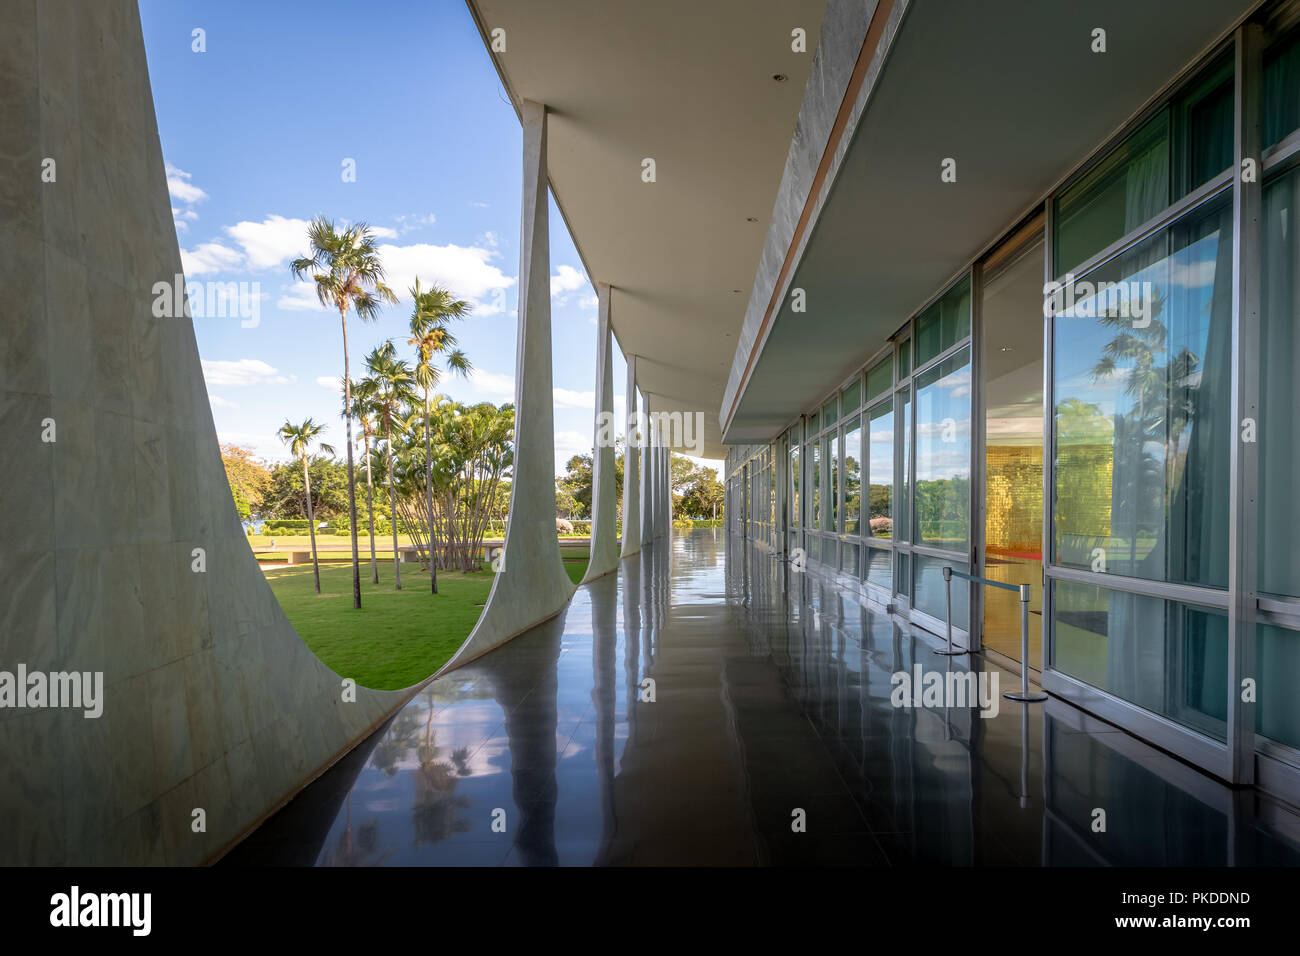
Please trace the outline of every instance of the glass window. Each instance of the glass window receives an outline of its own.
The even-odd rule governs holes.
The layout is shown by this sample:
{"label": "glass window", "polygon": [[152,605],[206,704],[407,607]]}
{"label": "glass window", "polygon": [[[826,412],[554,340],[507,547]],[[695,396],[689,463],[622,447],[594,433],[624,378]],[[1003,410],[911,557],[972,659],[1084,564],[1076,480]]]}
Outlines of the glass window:
{"label": "glass window", "polygon": [[[902,426],[898,451],[901,463],[901,486],[896,500],[897,508],[896,520],[893,529],[895,538],[907,541],[911,540],[910,503],[911,499],[910,462],[912,423],[910,389],[902,389],[899,393],[900,413]],[[910,582],[910,578],[904,575],[900,578],[906,582]]]}
{"label": "glass window", "polygon": [[892,568],[892,552],[886,548],[864,547],[865,574],[867,582],[886,590],[891,590],[893,581]]}
{"label": "glass window", "polygon": [[846,428],[844,439],[844,487],[845,500],[844,513],[844,532],[850,534],[858,534],[860,530],[862,507],[862,482],[861,433],[860,420],[855,416],[850,427]]}
{"label": "glass window", "polygon": [[1135,131],[1056,200],[1056,273],[1060,276],[1150,220],[1170,204],[1231,167],[1233,160],[1233,58],[1230,50],[1205,68],[1172,102]]}
{"label": "glass window", "polygon": [[819,413],[815,411],[808,416],[807,432],[806,433],[809,439],[813,437],[819,429]]}
{"label": "glass window", "polygon": [[822,529],[829,531],[838,531],[839,507],[839,489],[838,478],[839,472],[838,445],[836,433],[832,432],[825,435],[822,440],[822,457],[827,463],[827,477],[828,483],[825,490],[825,496],[828,506],[826,519]]}
{"label": "glass window", "polygon": [[898,593],[907,596],[911,595],[911,578],[910,567],[911,563],[909,554],[905,552],[897,552],[898,568],[898,572],[896,577]]}
{"label": "glass window", "polygon": [[842,414],[847,415],[859,407],[861,394],[861,384],[859,379],[855,378],[853,382],[842,390],[841,395],[841,402]]}
{"label": "glass window", "polygon": [[916,378],[917,401],[916,479],[915,500],[917,541],[956,551],[965,551],[969,541],[971,437],[971,376],[969,348],[964,348]]}
{"label": "glass window", "polygon": [[1075,284],[1072,305],[1067,292],[1055,318],[1055,503],[1053,515],[1057,562],[1061,565],[1164,581],[1219,587],[1227,585],[1229,448],[1234,438],[1230,419],[1232,375],[1231,209],[1227,202],[1216,202],[1129,249]]}
{"label": "glass window", "polygon": [[1300,416],[1300,390],[1295,383],[1296,368],[1300,368],[1300,240],[1300,168],[1270,180],[1264,187],[1261,316],[1260,386],[1261,407],[1269,412],[1259,417],[1259,522],[1260,544],[1258,570],[1261,591],[1300,597],[1300,504],[1295,493],[1296,476],[1300,474],[1300,443],[1294,439]]}
{"label": "glass window", "polygon": [[970,285],[968,279],[963,279],[959,284],[924,311],[916,320],[917,366],[923,365],[970,335]]}
{"label": "glass window", "polygon": [[818,443],[812,442],[809,446],[810,453],[809,464],[810,462],[811,504],[810,527],[814,530],[821,529],[821,457]]}
{"label": "glass window", "polygon": [[870,401],[887,392],[893,384],[892,367],[892,357],[887,357],[876,364],[867,372],[866,383],[867,401]]}
{"label": "glass window", "polygon": [[1163,110],[1131,134],[1091,170],[1056,199],[1055,273],[1061,275],[1151,219],[1169,205],[1169,150],[1170,126],[1168,110]]}
{"label": "glass window", "polygon": [[1223,612],[1087,584],[1054,581],[1052,664],[1059,670],[1132,703],[1223,741],[1226,735],[1228,619]]}
{"label": "glass window", "polygon": [[792,445],[790,455],[791,510],[792,522],[793,527],[798,528],[800,524],[800,498],[799,494],[800,484],[800,450],[798,445]]}
{"label": "glass window", "polygon": [[1174,155],[1177,161],[1174,199],[1190,192],[1233,165],[1234,136],[1233,129],[1233,85],[1234,67],[1232,51],[1228,51],[1203,71],[1174,102],[1173,109],[1175,128]]}
{"label": "glass window", "polygon": [[868,412],[869,444],[867,522],[866,535],[891,539],[893,530],[892,516],[894,476],[894,463],[895,439],[893,422],[894,418],[892,401],[886,401]]}
{"label": "glass window", "polygon": [[1300,126],[1300,30],[1284,38],[1267,51],[1265,59],[1263,104],[1264,120],[1264,146],[1271,146],[1281,141]]}
{"label": "glass window", "polygon": [[1257,715],[1257,732],[1278,742],[1300,748],[1300,696],[1293,691],[1295,675],[1300,674],[1300,632],[1272,625],[1259,625],[1257,633],[1256,658],[1256,672],[1259,676]]}
{"label": "glass window", "polygon": [[823,405],[821,416],[823,427],[827,427],[835,423],[838,417],[837,406],[837,398],[833,397]]}
{"label": "glass window", "polygon": [[899,373],[900,379],[909,375],[911,371],[911,339],[904,339],[899,345]]}
{"label": "glass window", "polygon": [[[913,606],[941,621],[946,620],[947,610],[946,585],[942,573],[942,567],[947,566],[968,574],[968,563],[952,558],[939,558],[927,555],[913,554],[915,582]],[[965,631],[969,626],[969,584],[963,579],[954,577],[951,583],[952,625]]]}

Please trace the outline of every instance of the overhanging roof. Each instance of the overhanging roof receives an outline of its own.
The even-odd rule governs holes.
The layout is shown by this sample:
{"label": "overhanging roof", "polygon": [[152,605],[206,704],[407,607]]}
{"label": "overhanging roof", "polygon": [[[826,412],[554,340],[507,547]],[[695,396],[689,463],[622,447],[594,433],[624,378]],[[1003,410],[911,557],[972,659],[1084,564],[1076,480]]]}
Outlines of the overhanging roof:
{"label": "overhanging roof", "polygon": [[[506,51],[492,54],[515,107],[524,99],[548,105],[548,167],[551,186],[591,280],[612,285],[611,323],[624,353],[637,355],[639,382],[660,406],[705,413],[705,456],[724,457],[718,414],[821,26],[826,0],[656,0],[652,3],[613,3],[596,0],[466,0],[490,49],[491,30],[505,29]],[[806,30],[808,52],[791,51],[791,30]],[[642,183],[642,159],[656,161],[657,182]]]}
{"label": "overhanging roof", "polygon": [[[733,364],[721,417],[728,443],[767,441],[859,366],[931,296],[1002,231],[1010,227],[1071,169],[1139,110],[1164,85],[1257,4],[1252,0],[1181,0],[1177,5],[1100,0],[1079,4],[986,0],[976,3],[880,0],[875,16],[891,23],[871,49],[872,65],[857,95],[861,120],[845,131],[845,144],[802,236],[794,235],[793,268],[781,279],[767,259],[755,286],[754,298]],[[940,182],[940,162],[949,156],[957,160],[957,183]],[[807,312],[790,312],[790,288],[806,289]],[[1107,30],[1107,52],[1091,52],[1091,34],[1098,25]]]}

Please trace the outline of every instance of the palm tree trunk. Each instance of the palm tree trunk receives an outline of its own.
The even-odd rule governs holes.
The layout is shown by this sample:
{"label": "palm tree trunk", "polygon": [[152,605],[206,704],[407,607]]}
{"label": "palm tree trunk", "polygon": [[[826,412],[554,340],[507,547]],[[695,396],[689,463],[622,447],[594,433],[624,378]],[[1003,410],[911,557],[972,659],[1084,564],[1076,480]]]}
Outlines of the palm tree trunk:
{"label": "palm tree trunk", "polygon": [[398,517],[394,481],[391,430],[391,419],[388,413],[385,413],[386,456],[390,502],[391,528],[392,532],[395,579],[395,590],[401,590],[400,567],[400,556],[398,548]]}
{"label": "palm tree trunk", "polygon": [[370,436],[369,431],[365,431],[367,496],[367,503],[369,522],[370,563],[373,583],[377,585],[379,581],[376,559],[376,553],[374,527],[374,517]]}
{"label": "palm tree trunk", "polygon": [[314,512],[312,506],[309,473],[306,454],[302,458],[306,501],[315,583],[315,591],[318,596],[321,592],[316,542],[315,535]]}
{"label": "palm tree trunk", "polygon": [[354,609],[361,609],[361,595],[359,565],[358,532],[358,519],[356,503],[352,430],[350,374],[346,325],[346,309],[340,308],[344,353],[344,391],[345,395],[344,412],[346,433],[349,511],[350,519],[352,554]]}
{"label": "palm tree trunk", "polygon": [[438,594],[434,536],[435,534],[433,508],[431,444],[431,420],[428,387],[425,391],[426,482],[426,494],[428,511],[429,545],[429,557],[431,581],[431,594]]}

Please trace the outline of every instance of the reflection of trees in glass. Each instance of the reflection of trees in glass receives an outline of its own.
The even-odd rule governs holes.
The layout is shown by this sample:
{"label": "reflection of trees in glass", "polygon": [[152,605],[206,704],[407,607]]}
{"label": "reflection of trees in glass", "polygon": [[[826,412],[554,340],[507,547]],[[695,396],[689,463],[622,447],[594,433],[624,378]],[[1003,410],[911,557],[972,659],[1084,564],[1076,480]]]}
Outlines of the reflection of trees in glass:
{"label": "reflection of trees in glass", "polygon": [[851,533],[856,533],[861,512],[861,468],[859,460],[854,456],[846,454],[845,459],[845,531]]}
{"label": "reflection of trees in glass", "polygon": [[[1096,404],[1071,397],[1058,402],[1055,413],[1057,450],[1055,515],[1054,522],[1062,559],[1069,563],[1084,559],[1067,550],[1061,540],[1066,536],[1081,536],[1087,539],[1108,537],[1110,532],[1111,506],[1110,488],[1114,456],[1114,421]],[[1087,555],[1091,547],[1080,552]]]}
{"label": "reflection of trees in glass", "polygon": [[928,542],[947,543],[964,543],[967,539],[967,504],[969,500],[970,486],[969,478],[963,477],[917,481],[915,490],[917,511],[921,539]]}
{"label": "reflection of trees in glass", "polygon": [[1112,468],[1112,515],[1127,517],[1124,528],[1111,528],[1128,538],[1129,572],[1134,573],[1139,555],[1139,539],[1143,539],[1142,554],[1162,534],[1166,520],[1165,495],[1181,483],[1183,460],[1178,451],[1184,434],[1192,425],[1200,359],[1185,347],[1168,356],[1168,329],[1160,319],[1167,300],[1156,287],[1151,298],[1149,324],[1138,329],[1131,317],[1119,315],[1117,306],[1096,318],[1099,325],[1116,333],[1104,347],[1091,375],[1098,383],[1124,382],[1123,394],[1131,399],[1128,410],[1115,409],[1113,445],[1124,467]]}

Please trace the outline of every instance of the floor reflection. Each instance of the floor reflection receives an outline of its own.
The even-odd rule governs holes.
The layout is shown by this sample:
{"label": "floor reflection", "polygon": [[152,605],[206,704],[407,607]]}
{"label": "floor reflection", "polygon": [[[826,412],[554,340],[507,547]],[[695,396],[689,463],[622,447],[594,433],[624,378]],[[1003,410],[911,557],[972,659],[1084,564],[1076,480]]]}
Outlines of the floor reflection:
{"label": "floor reflection", "polygon": [[[997,717],[982,720],[972,708],[897,708],[890,701],[896,671],[963,671],[967,663],[931,654],[938,643],[719,530],[686,533],[623,562],[619,572],[580,589],[566,613],[422,690],[400,713],[226,857],[229,864],[395,865],[844,864],[871,865],[1300,864],[1300,817],[1253,791],[1243,795],[1059,701],[1027,708],[1004,701]],[[1018,679],[978,660],[1009,689]],[[1092,829],[1097,808],[1106,810],[1106,832]],[[791,828],[799,810],[807,821],[805,833]]]}

